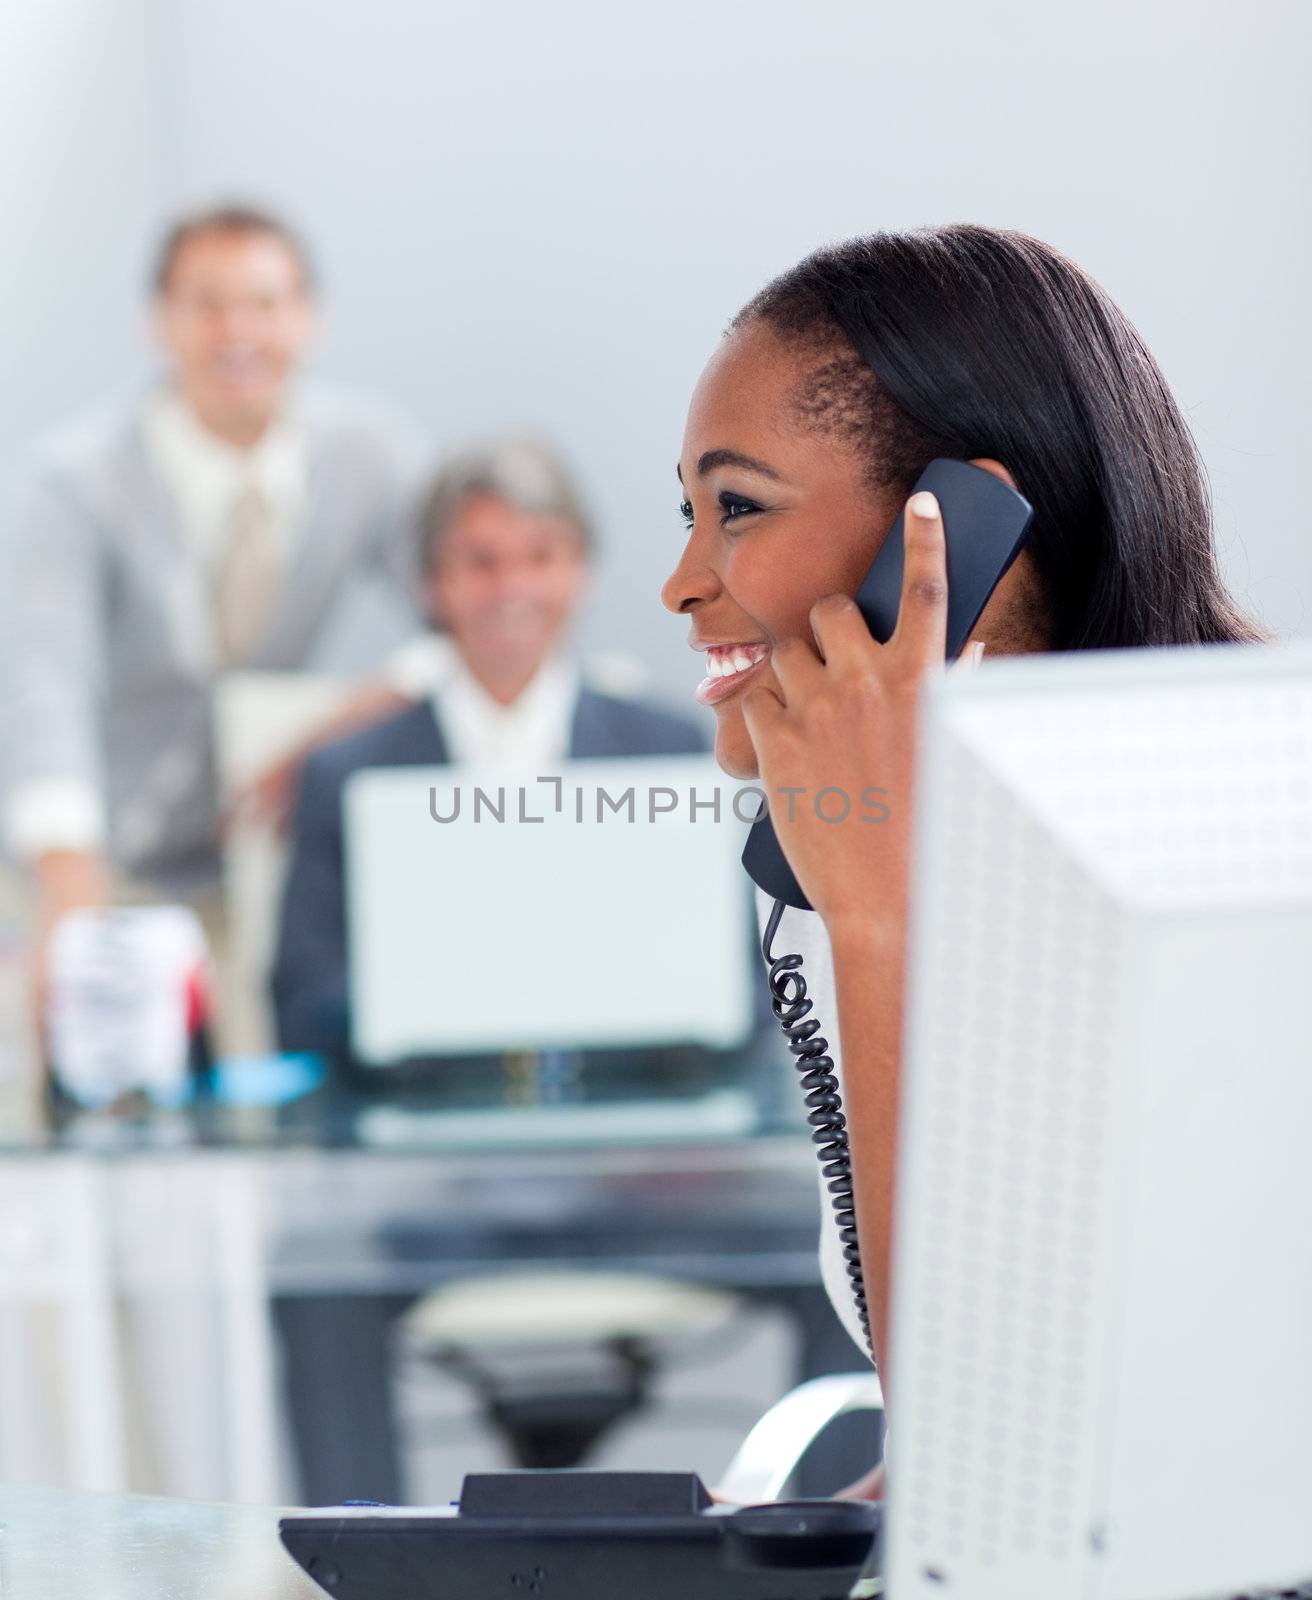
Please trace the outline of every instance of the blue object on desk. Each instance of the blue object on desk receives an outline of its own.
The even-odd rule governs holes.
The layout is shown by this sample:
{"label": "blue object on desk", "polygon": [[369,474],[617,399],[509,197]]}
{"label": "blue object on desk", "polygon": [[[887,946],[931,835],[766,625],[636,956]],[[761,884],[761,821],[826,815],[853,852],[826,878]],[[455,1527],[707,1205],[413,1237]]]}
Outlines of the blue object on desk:
{"label": "blue object on desk", "polygon": [[270,1053],[266,1055],[233,1057],[219,1060],[213,1068],[213,1096],[217,1103],[234,1106],[279,1106],[288,1104],[307,1095],[323,1083],[327,1074],[323,1058],[313,1053],[289,1054]]}

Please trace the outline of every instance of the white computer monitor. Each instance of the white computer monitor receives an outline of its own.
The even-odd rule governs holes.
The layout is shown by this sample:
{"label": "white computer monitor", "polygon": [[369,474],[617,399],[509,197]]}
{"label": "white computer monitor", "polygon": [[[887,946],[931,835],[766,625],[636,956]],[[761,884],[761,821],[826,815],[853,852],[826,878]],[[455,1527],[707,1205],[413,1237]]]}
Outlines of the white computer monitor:
{"label": "white computer monitor", "polygon": [[447,766],[364,771],[349,780],[345,797],[348,926],[353,1047],[362,1062],[384,1065],[407,1057],[552,1048],[631,1047],[688,1042],[728,1048],[744,1041],[752,1024],[753,933],[750,891],[738,860],[754,803],[726,779],[708,755],[566,761],[544,774]]}
{"label": "white computer monitor", "polygon": [[1095,653],[998,662],[938,682],[925,704],[923,802],[916,845],[894,1292],[889,1590],[896,1600],[956,1594],[975,1600],[1148,1600],[1232,1593],[1312,1578],[1312,645]]}

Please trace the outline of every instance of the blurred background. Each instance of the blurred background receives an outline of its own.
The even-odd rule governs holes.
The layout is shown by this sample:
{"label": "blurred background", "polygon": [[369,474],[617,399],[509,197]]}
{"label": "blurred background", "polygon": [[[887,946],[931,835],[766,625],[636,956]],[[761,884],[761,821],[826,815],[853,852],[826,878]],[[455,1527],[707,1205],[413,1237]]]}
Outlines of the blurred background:
{"label": "blurred background", "polygon": [[1099,3],[1063,13],[1026,1],[935,9],[828,1],[804,13],[789,5],[665,3],[626,14],[576,0],[549,7],[232,1],[228,4],[14,0],[2,19],[6,130],[0,169],[9,247],[0,263],[6,391],[0,398],[0,449],[8,452],[145,361],[137,308],[156,232],[178,210],[234,195],[266,202],[302,226],[322,264],[328,317],[317,369],[408,404],[438,443],[518,422],[546,425],[580,467],[606,537],[600,586],[584,627],[589,642],[636,647],[677,697],[691,682],[683,637],[654,601],[681,543],[673,468],[690,387],[729,317],[767,278],[822,242],[876,229],[964,219],[1021,228],[1055,244],[1089,269],[1137,323],[1183,404],[1212,478],[1223,550],[1234,585],[1276,629],[1312,629],[1312,548],[1292,508],[1307,411],[1310,136],[1299,82],[1310,20],[1297,0],[1268,0],[1242,15],[1226,5]]}
{"label": "blurred background", "polygon": [[[872,230],[960,220],[1021,228],[1086,266],[1140,328],[1181,402],[1211,477],[1223,565],[1236,596],[1281,636],[1312,634],[1312,549],[1299,477],[1309,430],[1309,9],[1295,0],[1236,7],[1168,0],[1055,9],[1032,0],[916,7],[824,0],[810,6],[703,0],[621,9],[587,0],[482,6],[398,0],[9,0],[0,13],[0,372],[0,473],[21,485],[39,439],[92,405],[150,384],[160,359],[150,333],[150,277],[162,234],[177,217],[228,202],[261,208],[295,227],[317,265],[324,318],[307,370],[406,413],[430,471],[470,440],[541,435],[568,464],[597,533],[594,586],[578,607],[577,642],[597,693],[641,697],[653,731],[646,745],[559,750],[570,758],[695,752],[704,744],[684,630],[657,603],[684,540],[674,469],[690,389],[729,318],[767,279],[821,243]],[[244,1499],[447,1498],[465,1469],[529,1458],[718,1471],[754,1418],[796,1380],[861,1364],[819,1288],[815,1173],[786,1059],[758,1002],[746,1003],[732,1045],[709,1038],[482,1040],[472,1059],[438,1066],[440,1039],[381,1079],[278,1027],[265,993],[287,860],[268,826],[224,845],[224,912],[246,941],[233,987],[246,1027],[199,1064],[188,1034],[184,1095],[52,1095],[34,1030],[32,909],[21,862],[11,862],[0,941],[4,1155],[0,1168],[0,1477]],[[257,676],[229,686],[231,747],[205,781],[215,807],[337,704],[321,682],[291,709]],[[835,1437],[804,1485],[832,1487],[870,1456],[869,1430]],[[105,993],[126,960],[98,946],[64,994]],[[309,657],[253,663],[263,669],[346,670]],[[734,937],[747,970],[751,911],[744,900]],[[403,921],[400,898],[392,922],[413,943],[439,931]],[[692,935],[674,955],[702,959]]]}

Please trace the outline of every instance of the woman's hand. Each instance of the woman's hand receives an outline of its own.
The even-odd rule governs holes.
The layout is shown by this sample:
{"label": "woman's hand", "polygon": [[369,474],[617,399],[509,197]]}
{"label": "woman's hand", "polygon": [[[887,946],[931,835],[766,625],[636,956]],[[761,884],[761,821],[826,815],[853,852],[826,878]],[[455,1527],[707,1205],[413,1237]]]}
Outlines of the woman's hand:
{"label": "woman's hand", "polygon": [[947,593],[944,529],[934,495],[923,491],[910,498],[904,520],[904,578],[897,625],[887,644],[874,641],[854,600],[835,593],[818,600],[809,613],[818,650],[802,638],[780,641],[771,654],[779,691],[759,683],[744,694],[743,711],[779,842],[805,894],[832,932],[850,918],[868,923],[875,911],[884,927],[901,930],[905,916],[918,699],[925,675],[944,667]]}
{"label": "woman's hand", "polygon": [[887,1495],[887,1487],[885,1466],[882,1461],[868,1473],[855,1482],[836,1492],[833,1498],[845,1500],[883,1501]]}
{"label": "woman's hand", "polygon": [[[885,1467],[881,1462],[858,1480],[835,1492],[831,1498],[842,1500],[857,1500],[880,1501],[886,1498],[887,1489]],[[746,1502],[724,1496],[717,1490],[713,1489],[708,1491],[713,1504],[740,1507]]]}
{"label": "woman's hand", "polygon": [[[772,654],[779,691],[758,682],[745,692],[742,707],[780,843],[806,896],[825,921],[832,947],[844,1078],[844,1107],[851,1143],[860,1247],[875,1358],[888,1402],[894,1393],[888,1358],[892,1236],[901,1063],[908,874],[919,697],[927,674],[944,669],[947,603],[944,531],[936,498],[925,491],[911,497],[905,518],[903,586],[896,629],[886,645],[873,640],[853,599],[826,595],[810,611],[818,651],[803,639],[783,641]],[[979,645],[962,654],[973,663]]]}

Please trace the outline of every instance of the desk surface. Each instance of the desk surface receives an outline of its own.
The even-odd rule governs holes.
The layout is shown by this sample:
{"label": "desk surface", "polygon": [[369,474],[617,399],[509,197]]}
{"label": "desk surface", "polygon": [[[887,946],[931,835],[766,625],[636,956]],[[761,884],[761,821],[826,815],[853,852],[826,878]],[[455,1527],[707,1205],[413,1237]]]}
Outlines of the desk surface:
{"label": "desk surface", "polygon": [[[380,1306],[473,1274],[557,1268],[637,1270],[765,1295],[804,1321],[802,1375],[833,1367],[815,1342],[842,1337],[821,1298],[816,1249],[820,1196],[816,1157],[804,1132],[675,1141],[530,1148],[433,1140],[428,1148],[380,1150],[337,1136],[331,1125],[299,1117],[296,1127],[163,1115],[134,1122],[105,1116],[47,1133],[7,1138],[0,1118],[0,1301],[55,1303],[80,1337],[64,1343],[83,1402],[69,1407],[68,1433],[79,1464],[65,1473],[42,1443],[50,1399],[39,1386],[32,1388],[30,1445],[15,1476],[104,1488],[140,1487],[217,1500],[270,1501],[305,1492],[322,1501],[357,1492],[395,1499],[390,1477],[365,1487],[355,1466],[337,1487],[293,1488],[282,1476],[273,1421],[278,1367],[270,1316],[323,1330],[325,1306],[352,1323],[350,1379],[328,1422],[335,1439],[349,1438],[355,1460],[391,1458],[386,1408],[387,1334]],[[133,1310],[128,1333],[163,1467],[144,1476],[131,1467],[113,1385],[102,1374],[120,1365],[110,1299]],[[198,1398],[196,1426],[163,1403],[163,1361],[169,1384],[185,1381]],[[374,1388],[359,1377],[365,1324]],[[169,1331],[174,1314],[201,1333],[179,1340]],[[378,1435],[372,1458],[366,1450],[369,1424]],[[135,1389],[132,1416],[145,1416]]]}
{"label": "desk surface", "polygon": [[58,1150],[110,1157],[189,1147],[263,1149],[298,1147],[423,1152],[579,1147],[623,1149],[654,1143],[691,1146],[804,1133],[806,1109],[782,1041],[773,1039],[735,1054],[671,1050],[664,1053],[565,1056],[553,1066],[532,1056],[408,1064],[393,1070],[331,1069],[317,1088],[311,1075],[286,1104],[260,1104],[261,1090],[285,1093],[287,1065],[274,1059],[231,1064],[190,1106],[175,1110],[151,1106],[141,1095],[110,1110],[83,1110],[67,1101],[48,1105],[34,1085],[0,1084],[0,1154]]}
{"label": "desk surface", "polygon": [[[625,1126],[622,1094],[598,1103],[608,1119],[604,1137],[544,1141],[518,1138],[516,1107],[483,1098],[474,1138],[460,1114],[475,1098],[448,1100],[455,1115],[426,1111],[416,1119],[414,1143],[376,1142],[367,1137],[369,1102],[321,1093],[284,1110],[207,1106],[191,1112],[158,1111],[135,1117],[105,1113],[69,1115],[54,1126],[0,1116],[0,1174],[37,1161],[47,1170],[73,1164],[96,1169],[116,1236],[157,1237],[187,1210],[186,1187],[220,1181],[224,1169],[240,1168],[258,1216],[265,1281],[273,1294],[410,1293],[488,1266],[623,1265],[745,1287],[816,1283],[817,1163],[802,1122],[803,1103],[785,1078],[783,1103],[763,1095],[759,1126],[735,1135],[693,1115],[677,1137],[667,1124],[656,1138]],[[157,1272],[150,1251],[126,1251]],[[379,1097],[371,1106],[390,1112],[400,1101]]]}
{"label": "desk surface", "polygon": [[[230,1600],[324,1600],[323,1593],[294,1564],[279,1544],[276,1525],[283,1512],[267,1507],[222,1505],[134,1496],[101,1495],[64,1491],[0,1488],[0,1592],[6,1600]],[[1312,1584],[1282,1591],[1253,1590],[1243,1600],[1312,1600]]]}
{"label": "desk surface", "polygon": [[321,1600],[323,1593],[299,1571],[281,1547],[277,1535],[279,1512],[270,1508],[215,1505],[172,1500],[33,1489],[0,1488],[0,1592],[6,1600],[157,1600]]}
{"label": "desk surface", "polygon": [[[414,1293],[475,1271],[559,1265],[632,1268],[740,1287],[815,1284],[819,1194],[816,1159],[804,1139],[780,1137],[711,1145],[548,1151],[374,1153],[348,1149],[127,1146],[107,1160],[59,1146],[8,1152],[0,1161],[0,1192],[16,1205],[26,1193],[33,1204],[61,1174],[82,1174],[108,1224],[121,1285],[142,1291],[167,1285],[175,1257],[182,1282],[220,1184],[241,1195],[260,1245],[263,1280],[273,1295]],[[47,1198],[14,1238],[0,1237],[0,1266],[32,1265],[51,1254],[58,1218]]]}

